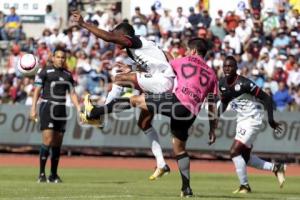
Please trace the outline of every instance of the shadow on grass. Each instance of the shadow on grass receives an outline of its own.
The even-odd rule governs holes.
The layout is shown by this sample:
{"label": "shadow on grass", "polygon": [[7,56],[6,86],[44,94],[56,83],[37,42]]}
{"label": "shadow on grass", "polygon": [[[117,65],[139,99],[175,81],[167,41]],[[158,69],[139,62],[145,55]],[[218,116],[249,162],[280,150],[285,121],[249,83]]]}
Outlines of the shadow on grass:
{"label": "shadow on grass", "polygon": [[127,184],[131,182],[125,181],[93,181],[89,183],[98,184],[119,184],[117,185]]}

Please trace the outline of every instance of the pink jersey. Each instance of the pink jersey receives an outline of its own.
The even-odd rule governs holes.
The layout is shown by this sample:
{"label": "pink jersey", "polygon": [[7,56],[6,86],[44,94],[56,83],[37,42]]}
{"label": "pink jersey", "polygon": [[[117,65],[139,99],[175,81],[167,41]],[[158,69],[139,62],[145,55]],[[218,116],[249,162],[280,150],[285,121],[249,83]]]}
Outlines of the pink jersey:
{"label": "pink jersey", "polygon": [[217,79],[215,73],[205,62],[200,56],[188,56],[182,58],[171,61],[171,65],[176,74],[176,79],[174,88],[173,92],[182,104],[187,108],[195,115],[196,115],[200,112],[202,104],[209,93],[216,95],[218,95],[218,88]]}

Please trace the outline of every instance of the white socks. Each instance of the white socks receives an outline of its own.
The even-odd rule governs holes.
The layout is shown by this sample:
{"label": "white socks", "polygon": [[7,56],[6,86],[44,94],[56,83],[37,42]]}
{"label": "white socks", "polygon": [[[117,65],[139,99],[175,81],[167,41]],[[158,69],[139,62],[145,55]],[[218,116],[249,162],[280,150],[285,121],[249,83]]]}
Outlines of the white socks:
{"label": "white socks", "polygon": [[255,168],[265,170],[272,171],[273,165],[273,163],[265,161],[261,159],[255,155],[252,155],[251,153],[250,158],[248,162],[248,165]]}
{"label": "white socks", "polygon": [[162,149],[160,145],[158,135],[156,131],[153,127],[152,127],[144,131],[144,132],[148,138],[150,142],[151,146],[152,152],[154,155],[156,159],[157,164],[157,168],[163,168],[166,164],[166,163],[163,156]]}
{"label": "white socks", "polygon": [[239,179],[240,183],[240,185],[244,185],[248,184],[248,180],[247,173],[246,163],[242,156],[240,154],[239,156],[233,157],[232,160],[235,166],[237,175]]}
{"label": "white socks", "polygon": [[[244,185],[248,184],[247,172],[246,163],[242,156],[240,155],[233,158],[232,159],[236,169],[236,172],[240,181],[241,186],[242,185]],[[247,165],[255,168],[265,170],[272,171],[273,167],[273,163],[265,161],[256,156],[251,154],[248,162]]]}
{"label": "white socks", "polygon": [[111,91],[109,92],[106,98],[105,104],[107,104],[111,102],[112,100],[121,96],[123,89],[124,88],[118,85],[114,84],[113,85]]}

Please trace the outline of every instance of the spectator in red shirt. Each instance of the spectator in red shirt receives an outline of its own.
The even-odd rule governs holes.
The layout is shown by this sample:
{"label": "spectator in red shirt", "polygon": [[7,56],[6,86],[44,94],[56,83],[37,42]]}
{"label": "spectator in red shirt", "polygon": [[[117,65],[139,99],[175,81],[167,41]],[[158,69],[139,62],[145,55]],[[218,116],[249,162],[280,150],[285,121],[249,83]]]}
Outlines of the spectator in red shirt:
{"label": "spectator in red shirt", "polygon": [[275,68],[276,67],[274,74],[273,79],[278,82],[284,82],[286,85],[288,77],[288,74],[285,70],[284,72],[283,66],[281,66],[277,64],[276,64]]}
{"label": "spectator in red shirt", "polygon": [[288,56],[288,59],[286,63],[285,64],[285,68],[288,72],[289,71],[293,70],[294,65],[296,62],[295,56],[291,54]]}
{"label": "spectator in red shirt", "polygon": [[229,11],[227,15],[224,20],[224,21],[226,24],[226,29],[227,31],[232,30],[234,30],[238,25],[240,19],[239,16],[235,15],[235,13],[231,11]]}
{"label": "spectator in red shirt", "polygon": [[51,51],[49,47],[47,46],[45,41],[43,40],[39,40],[38,44],[37,55],[39,59],[39,62],[42,67],[45,67],[47,63],[48,58],[50,57]]}

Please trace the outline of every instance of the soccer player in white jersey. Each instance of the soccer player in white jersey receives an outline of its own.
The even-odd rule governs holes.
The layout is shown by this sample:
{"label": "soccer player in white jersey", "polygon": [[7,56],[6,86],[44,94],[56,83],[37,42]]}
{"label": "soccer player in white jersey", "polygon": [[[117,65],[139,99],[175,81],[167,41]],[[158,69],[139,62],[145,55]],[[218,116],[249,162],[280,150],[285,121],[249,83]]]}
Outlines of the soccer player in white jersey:
{"label": "soccer player in white jersey", "polygon": [[[264,113],[264,107],[266,108],[268,116],[269,125],[276,131],[281,132],[282,130],[279,123],[274,120],[273,115],[272,98],[264,92],[250,80],[237,74],[237,62],[234,57],[228,56],[225,60],[223,67],[225,77],[219,81],[219,88],[221,95],[221,104],[219,108],[219,114],[223,113],[230,104],[231,109],[237,112],[237,123],[235,139],[231,147],[230,152],[231,157],[236,169],[236,172],[240,182],[240,187],[232,193],[247,193],[252,192],[248,182],[247,172],[246,169],[247,165],[255,168],[274,172],[278,180],[281,188],[285,181],[285,174],[286,166],[285,164],[268,162],[263,160],[251,153],[254,141],[261,127]],[[259,103],[259,101],[263,102],[264,106]]]}
{"label": "soccer player in white jersey", "polygon": [[[82,17],[78,11],[73,11],[72,14],[74,21],[79,23],[78,24],[82,27],[90,31],[97,37],[109,42],[115,43],[123,49],[125,48],[129,56],[136,62],[138,66],[144,72],[135,72],[118,74],[113,78],[114,82],[112,89],[108,95],[105,104],[108,104],[116,98],[120,97],[124,86],[133,86],[137,89],[151,93],[158,94],[172,90],[175,75],[164,52],[157,47],[154,42],[149,41],[144,38],[136,36],[133,27],[127,23],[121,23],[115,27],[113,31],[109,32],[105,31],[83,21]],[[157,132],[152,126],[151,122],[153,118],[153,114],[142,110],[138,125],[142,129],[149,139],[151,144],[151,149],[156,159],[157,165],[155,172],[149,177],[150,180],[154,180],[159,177],[170,172],[170,168],[166,163],[164,159]],[[85,116],[82,117],[83,120],[87,119],[95,119],[93,116],[97,114],[104,107],[94,107],[94,109],[85,106]],[[89,96],[85,96],[85,102],[89,101]]]}

